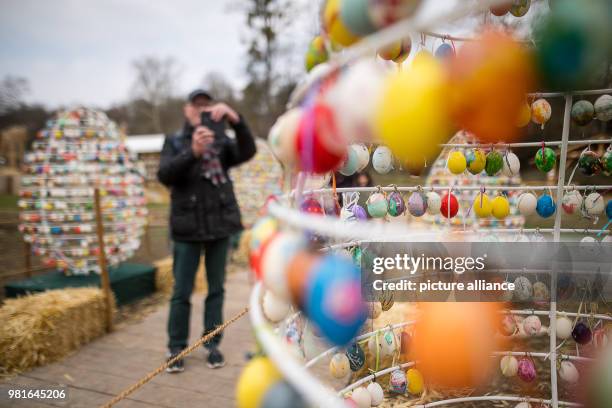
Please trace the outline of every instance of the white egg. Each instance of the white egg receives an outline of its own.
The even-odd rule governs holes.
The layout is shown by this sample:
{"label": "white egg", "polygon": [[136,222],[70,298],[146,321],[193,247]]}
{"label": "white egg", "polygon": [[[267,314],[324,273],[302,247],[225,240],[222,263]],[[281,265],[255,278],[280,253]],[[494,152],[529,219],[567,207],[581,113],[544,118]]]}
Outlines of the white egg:
{"label": "white egg", "polygon": [[524,216],[534,215],[537,205],[537,199],[535,195],[531,193],[523,193],[518,197],[517,204],[520,213]]}
{"label": "white egg", "polygon": [[393,167],[393,158],[391,150],[385,146],[379,146],[374,152],[372,156],[372,165],[376,171],[380,174],[386,174],[390,172]]}
{"label": "white egg", "polygon": [[289,300],[290,296],[286,275],[286,269],[287,265],[296,253],[306,247],[307,243],[301,234],[283,232],[275,236],[269,244],[262,256],[262,268],[263,282],[266,288],[282,299]]}
{"label": "white egg", "polygon": [[297,135],[298,128],[302,113],[300,109],[295,108],[288,111],[277,119],[270,131],[268,137],[268,143],[275,157],[286,166],[291,166],[295,163],[297,155],[295,147],[295,142]]}
{"label": "white egg", "polygon": [[573,328],[573,323],[567,316],[561,316],[556,318],[556,335],[558,339],[563,340],[569,339],[571,336]]}
{"label": "white egg", "polygon": [[516,278],[514,283],[515,287],[514,292],[514,298],[518,301],[524,302],[531,299],[533,294],[533,288],[531,283],[527,277],[520,276]]}
{"label": "white egg", "polygon": [[427,200],[427,212],[431,215],[435,215],[440,213],[441,203],[441,198],[439,194],[435,192],[431,191],[426,194]]}
{"label": "white egg", "polygon": [[529,315],[523,322],[523,329],[525,333],[529,336],[535,336],[539,334],[542,327],[541,321],[539,317],[535,315]]}
{"label": "white egg", "polygon": [[502,374],[506,377],[513,377],[517,375],[518,369],[518,361],[515,356],[509,355],[511,356],[505,356],[501,359],[500,363],[500,367]]}
{"label": "white egg", "polygon": [[354,144],[352,146],[357,155],[358,163],[357,172],[361,172],[366,168],[369,163],[370,159],[370,153],[368,147],[364,144]]}
{"label": "white egg", "polygon": [[352,393],[351,397],[356,404],[360,408],[370,408],[372,400],[370,394],[366,388],[362,387],[357,387],[359,388],[354,389]]}
{"label": "white egg", "polygon": [[569,215],[576,214],[581,207],[583,203],[583,198],[579,191],[573,190],[568,192],[563,196],[562,203],[562,207],[565,213]]}
{"label": "white egg", "polygon": [[578,371],[576,367],[572,362],[564,360],[565,361],[561,361],[558,371],[559,375],[561,379],[569,384],[574,384],[578,382],[580,376]]}
{"label": "white egg", "polygon": [[527,402],[522,402],[518,404],[514,407],[517,408],[531,408],[531,404]]}
{"label": "white egg", "polygon": [[263,304],[262,306],[264,315],[268,318],[271,322],[276,323],[284,319],[288,314],[290,310],[290,303],[280,298],[267,290],[263,298]]}
{"label": "white egg", "polygon": [[516,154],[512,152],[507,152],[503,159],[503,167],[502,171],[504,175],[509,177],[518,176],[520,172],[520,161]]}
{"label": "white egg", "polygon": [[372,382],[367,386],[367,390],[370,394],[371,398],[371,406],[377,406],[381,404],[384,400],[384,392],[382,388],[378,383],[374,382]]}
{"label": "white egg", "polygon": [[375,357],[378,349],[378,356],[382,358],[393,355],[397,349],[397,340],[394,333],[391,329],[387,329],[376,336],[371,336],[368,341],[368,346],[370,353]]}
{"label": "white egg", "polygon": [[605,208],[605,204],[603,196],[597,192],[593,192],[585,197],[583,206],[586,214],[589,216],[595,216],[599,215],[603,212]]}
{"label": "white egg", "polygon": [[330,362],[329,369],[331,375],[335,378],[340,379],[346,377],[350,372],[350,364],[347,356],[343,353],[336,353],[332,358]]}
{"label": "white egg", "polygon": [[533,291],[534,301],[539,302],[549,301],[550,293],[545,283],[543,282],[538,281],[533,284]]}

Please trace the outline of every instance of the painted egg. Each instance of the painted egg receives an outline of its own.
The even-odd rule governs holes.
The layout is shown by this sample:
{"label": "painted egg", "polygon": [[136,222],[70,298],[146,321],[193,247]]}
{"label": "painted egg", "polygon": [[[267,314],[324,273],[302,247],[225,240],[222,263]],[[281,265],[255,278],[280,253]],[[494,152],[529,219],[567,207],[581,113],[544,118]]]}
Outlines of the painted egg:
{"label": "painted egg", "polygon": [[441,198],[438,193],[431,191],[426,194],[427,200],[427,213],[431,215],[436,215],[440,213],[441,205]]}
{"label": "painted egg", "polygon": [[367,389],[363,387],[359,387],[354,389],[351,396],[352,400],[356,403],[359,408],[371,408],[371,396]]}
{"label": "painted egg", "polygon": [[576,343],[581,345],[585,345],[591,342],[592,338],[592,332],[590,328],[583,322],[578,322],[574,327],[572,331],[572,337]]}
{"label": "painted egg", "polygon": [[342,2],[339,0],[327,0],[327,1],[323,10],[323,28],[333,42],[338,45],[345,47],[349,46],[358,41],[359,37],[350,32],[344,24],[342,18],[341,20],[340,6]]}
{"label": "painted egg", "polygon": [[249,260],[251,268],[255,273],[256,277],[260,280],[262,275],[261,270],[261,256],[263,253],[265,243],[276,233],[278,226],[276,219],[269,217],[262,217],[254,224],[251,230],[250,241],[250,249]]}
{"label": "painted egg", "polygon": [[348,222],[359,221],[367,220],[367,215],[366,211],[363,207],[358,204],[354,204],[349,207],[342,208],[341,211],[340,218],[344,221]]}
{"label": "painted egg", "polygon": [[381,404],[384,400],[384,392],[381,386],[377,383],[376,382],[372,382],[367,386],[367,390],[369,393],[371,397],[371,406],[377,406]]}
{"label": "painted egg", "polygon": [[517,374],[520,379],[525,382],[530,383],[536,379],[537,375],[536,368],[534,363],[532,359],[525,357],[521,357],[518,362],[518,369]]}
{"label": "painted egg", "polygon": [[556,209],[556,205],[552,197],[548,194],[544,194],[538,198],[537,202],[536,211],[539,216],[543,218],[547,218],[551,216],[555,213]]}
{"label": "painted egg", "polygon": [[501,154],[497,151],[493,150],[486,155],[486,159],[485,170],[488,176],[494,176],[498,174],[502,170],[504,162]]}
{"label": "painted egg", "polygon": [[594,105],[595,113],[598,120],[605,122],[612,120],[612,95],[601,95],[596,101]]}
{"label": "painted egg", "polygon": [[517,206],[522,216],[528,216],[532,215],[536,212],[537,204],[538,200],[534,194],[530,193],[524,193],[519,196],[517,202]]}
{"label": "painted egg", "polygon": [[471,174],[476,175],[480,173],[484,170],[486,163],[486,155],[482,150],[478,149],[472,149],[466,153],[466,157],[467,169]]}
{"label": "painted egg", "polygon": [[579,126],[584,126],[591,122],[594,117],[595,111],[594,107],[592,103],[586,100],[582,100],[577,102],[572,106],[571,111],[571,118],[574,123]]}
{"label": "painted egg", "polygon": [[345,354],[337,353],[332,358],[330,362],[329,369],[331,375],[335,378],[340,379],[346,377],[350,372],[350,367],[349,360]]}
{"label": "painted egg", "polygon": [[591,216],[596,216],[602,214],[605,208],[605,204],[603,196],[596,192],[594,192],[587,195],[584,199],[583,205],[586,215]]}
{"label": "painted egg", "polygon": [[329,57],[327,50],[325,46],[324,39],[320,36],[316,36],[311,42],[306,53],[305,58],[305,67],[307,72],[310,72],[315,66],[319,65],[328,61]]}
{"label": "painted egg", "polygon": [[414,368],[407,369],[406,375],[408,386],[408,392],[413,395],[417,395],[417,396],[422,394],[424,390],[424,379],[420,371]]}
{"label": "painted egg", "polygon": [[564,381],[569,384],[576,384],[578,381],[580,376],[578,371],[575,365],[570,361],[561,361],[559,366],[558,373],[560,378]]}
{"label": "painted egg", "polygon": [[447,162],[447,166],[449,170],[453,174],[458,175],[463,173],[467,166],[467,162],[465,157],[461,151],[452,151],[449,155]]}
{"label": "painted egg", "polygon": [[519,113],[515,122],[515,125],[520,128],[522,128],[528,125],[531,121],[531,107],[527,102],[525,100],[520,108]]}
{"label": "painted egg", "polygon": [[544,282],[542,282],[538,281],[533,284],[533,292],[534,302],[547,302],[550,298],[550,293],[548,288]]}
{"label": "painted egg", "polygon": [[[612,200],[609,200],[606,205],[605,211],[606,215],[606,216],[609,221],[612,220]],[[606,237],[607,238],[610,236]]]}
{"label": "painted egg", "polygon": [[356,151],[352,145],[347,149],[347,155],[338,171],[343,175],[348,176],[352,175],[356,172],[359,165],[359,159]]}
{"label": "painted egg", "polygon": [[405,394],[407,390],[407,380],[406,375],[404,371],[399,369],[392,372],[390,376],[389,383],[389,391],[398,394]]}
{"label": "painted egg", "polygon": [[298,408],[306,408],[309,406],[300,393],[295,390],[287,381],[279,381],[267,391],[259,408],[283,408],[287,407]]}
{"label": "painted egg", "polygon": [[421,191],[414,191],[409,197],[407,205],[409,210],[410,214],[416,217],[420,217],[426,213],[427,207],[427,198],[425,194]]}
{"label": "painted egg", "polygon": [[275,157],[286,167],[291,167],[295,165],[297,158],[296,148],[295,148],[299,125],[302,115],[302,109],[295,108],[288,111],[278,118],[276,122],[270,131],[268,138],[268,143]]}
{"label": "painted egg", "polygon": [[512,0],[507,2],[500,5],[492,6],[490,8],[490,12],[494,15],[499,17],[507,14],[512,6]]}
{"label": "painted egg", "polygon": [[508,200],[505,196],[499,195],[492,200],[491,205],[492,208],[491,213],[496,219],[504,219],[509,215],[510,211],[510,205]]}
{"label": "painted egg", "polygon": [[240,375],[236,388],[236,400],[238,408],[259,408],[266,393],[272,386],[282,379],[282,376],[272,362],[267,357],[256,357],[248,362]]}
{"label": "painted egg", "polygon": [[542,126],[542,128],[551,117],[552,109],[550,105],[547,100],[543,99],[538,99],[532,103],[531,108],[531,118],[533,122]]}
{"label": "painted egg", "polygon": [[479,193],[474,200],[473,205],[473,210],[476,215],[480,218],[485,218],[491,215],[492,208],[490,199],[487,195],[483,193]]}
{"label": "painted egg", "polygon": [[324,211],[323,207],[317,199],[312,196],[309,196],[302,201],[300,208],[301,211],[311,214],[319,215],[323,215]]}
{"label": "painted egg", "polygon": [[333,254],[325,254],[320,262],[314,266],[306,292],[306,314],[318,328],[324,337],[333,344],[341,346],[346,345],[359,331],[366,319],[367,313],[366,307],[361,298],[360,269],[349,260]]}
{"label": "painted egg", "polygon": [[357,145],[353,145],[353,147],[357,155],[358,159],[358,163],[357,172],[361,172],[362,171],[366,168],[369,163],[370,158],[370,154],[367,146],[363,144],[355,144]]}
{"label": "painted egg", "polygon": [[395,191],[390,193],[388,199],[388,211],[389,215],[395,217],[399,216],[403,214],[406,208],[404,200],[402,196],[399,192]]}
{"label": "painted egg", "polygon": [[286,300],[290,300],[290,293],[286,275],[287,266],[294,255],[298,252],[306,248],[307,244],[303,236],[295,233],[284,232],[280,232],[272,238],[261,258],[262,268],[263,282],[266,288],[280,298]]}
{"label": "painted egg", "polygon": [[275,295],[271,291],[266,291],[265,295],[264,295],[262,307],[264,315],[272,322],[275,323],[279,322],[285,318],[288,314],[290,310],[290,304],[284,300]]}
{"label": "painted egg", "polygon": [[514,0],[512,5],[510,9],[510,13],[514,16],[517,17],[521,17],[525,15],[529,11],[531,3],[531,0]]}
{"label": "painted egg", "polygon": [[582,196],[579,191],[575,190],[571,190],[566,193],[563,197],[562,202],[562,207],[565,213],[569,215],[575,214],[581,208],[583,204],[583,200]]}
{"label": "painted egg", "polygon": [[558,339],[563,340],[569,339],[571,336],[573,328],[573,323],[567,316],[561,316],[556,318],[556,334]]}
{"label": "painted egg", "polygon": [[500,330],[502,334],[506,336],[510,336],[514,334],[518,329],[515,317],[509,314],[506,314],[502,319],[500,325]]}
{"label": "painted egg", "polygon": [[520,161],[517,155],[512,152],[506,152],[503,158],[503,165],[502,172],[505,176],[509,177],[518,176],[520,172]]}
{"label": "painted egg", "polygon": [[320,258],[305,251],[299,252],[292,258],[287,267],[287,280],[292,302],[300,308],[304,308],[304,300],[306,293],[307,283],[308,283],[317,263],[320,262]]}
{"label": "painted egg", "polygon": [[384,217],[387,213],[388,207],[388,203],[385,197],[382,193],[373,193],[368,199],[366,203],[367,212],[371,217],[376,218],[380,218]]}
{"label": "painted egg", "polygon": [[393,157],[391,151],[388,147],[384,146],[379,146],[374,152],[372,156],[372,165],[375,170],[380,174],[386,174],[390,172],[393,166]]}
{"label": "painted egg", "polygon": [[402,49],[402,41],[398,40],[387,46],[380,48],[377,52],[378,56],[384,60],[391,61],[400,56]]}
{"label": "painted egg", "polygon": [[373,320],[377,319],[381,314],[382,312],[382,307],[380,303],[381,302],[369,302],[367,303],[368,311],[368,317]]}
{"label": "painted egg", "polygon": [[378,0],[374,1],[369,1],[369,14],[374,26],[379,29],[389,26],[414,14],[420,6],[422,2],[421,0]]}
{"label": "painted egg", "polygon": [[556,153],[550,148],[547,147],[543,148],[539,148],[535,156],[535,163],[537,168],[541,171],[546,173],[550,171],[555,167],[556,163]]}
{"label": "painted egg", "polygon": [[531,283],[528,278],[523,276],[518,276],[514,283],[515,287],[513,295],[515,299],[520,302],[524,302],[530,300],[533,295],[533,287]]}
{"label": "painted egg", "polygon": [[364,352],[361,346],[357,343],[354,343],[347,349],[346,354],[347,358],[348,358],[351,371],[355,372],[360,370],[365,364],[366,357]]}
{"label": "painted egg", "polygon": [[541,321],[539,317],[535,315],[531,315],[526,318],[523,322],[523,329],[525,333],[529,336],[535,336],[539,334],[542,327]]}
{"label": "painted egg", "polygon": [[382,332],[377,335],[371,336],[368,341],[368,349],[372,356],[379,356],[380,358],[384,358],[393,355],[397,349],[397,340],[394,333],[391,329],[389,329]]}
{"label": "painted egg", "polygon": [[612,175],[612,149],[609,147],[604,154],[601,159],[603,171],[604,171],[607,176]]}
{"label": "painted egg", "polygon": [[578,161],[578,167],[583,175],[588,176],[598,175],[602,170],[602,164],[600,159],[598,155],[594,152],[589,150],[582,153]]}
{"label": "painted egg", "polygon": [[442,43],[436,50],[434,54],[436,58],[443,60],[445,60],[451,58],[455,56],[455,51],[451,45],[447,43]]}
{"label": "painted egg", "polygon": [[455,195],[447,192],[443,195],[441,199],[440,214],[446,218],[453,218],[458,212],[459,208],[459,204],[457,199]]}
{"label": "painted egg", "polygon": [[509,355],[510,356],[505,356],[501,359],[500,363],[500,367],[502,374],[506,377],[513,377],[517,375],[518,371],[518,361],[515,356]]}
{"label": "painted egg", "polygon": [[400,47],[400,51],[397,57],[393,58],[393,62],[397,63],[395,64],[400,64],[404,62],[408,57],[409,56],[412,49],[412,42],[410,38],[408,37],[409,38],[404,38],[401,42]]}
{"label": "painted egg", "polygon": [[356,35],[361,36],[365,36],[376,31],[376,30],[370,18],[368,9],[369,1],[367,0],[342,0],[340,4],[340,17],[349,30]]}

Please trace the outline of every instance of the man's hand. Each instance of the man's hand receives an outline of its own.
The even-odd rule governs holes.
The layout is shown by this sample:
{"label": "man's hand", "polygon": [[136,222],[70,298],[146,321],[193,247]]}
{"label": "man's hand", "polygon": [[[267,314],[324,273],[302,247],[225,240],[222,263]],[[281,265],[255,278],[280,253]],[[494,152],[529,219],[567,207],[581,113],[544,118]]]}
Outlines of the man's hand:
{"label": "man's hand", "polygon": [[197,126],[194,131],[192,135],[192,143],[191,147],[193,152],[196,157],[201,157],[211,144],[214,140],[214,133],[208,128],[204,126]]}
{"label": "man's hand", "polygon": [[218,103],[202,109],[206,112],[210,112],[212,121],[219,121],[226,117],[231,123],[235,124],[239,122],[240,120],[239,114],[225,103]]}

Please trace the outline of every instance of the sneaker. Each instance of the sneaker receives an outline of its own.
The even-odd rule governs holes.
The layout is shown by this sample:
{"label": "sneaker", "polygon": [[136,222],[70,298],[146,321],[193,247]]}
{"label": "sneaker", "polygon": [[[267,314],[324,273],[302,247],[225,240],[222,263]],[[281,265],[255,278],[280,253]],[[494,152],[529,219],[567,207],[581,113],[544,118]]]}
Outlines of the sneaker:
{"label": "sneaker", "polygon": [[207,359],[207,366],[212,369],[220,368],[224,366],[225,366],[225,361],[223,356],[221,352],[215,347],[211,348],[210,347],[209,353]]}
{"label": "sneaker", "polygon": [[[183,372],[184,370],[184,363],[183,359],[180,359],[175,361],[166,368],[166,372],[171,373],[176,373]],[[178,351],[176,352],[168,352],[167,357],[167,361],[169,361],[181,353]]]}

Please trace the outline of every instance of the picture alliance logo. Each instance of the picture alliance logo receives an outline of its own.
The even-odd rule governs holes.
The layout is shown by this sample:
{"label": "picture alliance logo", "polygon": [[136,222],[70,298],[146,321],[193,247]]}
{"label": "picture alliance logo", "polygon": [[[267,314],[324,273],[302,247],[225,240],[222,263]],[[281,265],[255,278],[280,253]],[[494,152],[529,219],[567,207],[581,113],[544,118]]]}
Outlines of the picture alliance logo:
{"label": "picture alliance logo", "polygon": [[481,271],[485,269],[485,261],[487,255],[486,253],[478,257],[454,257],[428,256],[422,255],[415,257],[408,254],[397,254],[393,257],[374,257],[372,265],[372,273],[379,275],[387,271],[405,271],[413,275],[420,271],[440,271],[453,272],[457,274],[474,271]]}

